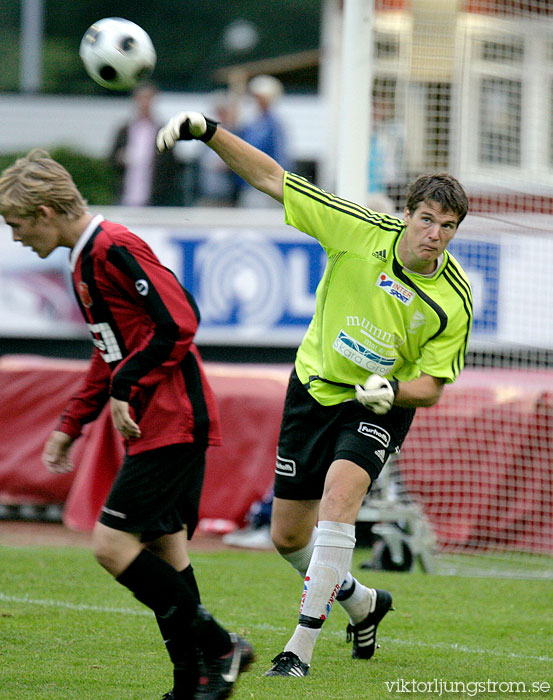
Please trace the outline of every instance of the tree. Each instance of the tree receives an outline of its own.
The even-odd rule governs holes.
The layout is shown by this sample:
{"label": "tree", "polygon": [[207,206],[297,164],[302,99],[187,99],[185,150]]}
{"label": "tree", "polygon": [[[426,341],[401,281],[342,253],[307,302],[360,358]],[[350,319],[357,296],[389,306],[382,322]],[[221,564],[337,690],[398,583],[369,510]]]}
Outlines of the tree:
{"label": "tree", "polygon": [[[117,14],[138,23],[150,34],[159,55],[154,77],[163,90],[206,91],[218,87],[212,75],[217,69],[228,65],[318,48],[321,5],[320,0],[273,0],[265,4],[257,0],[234,0],[230,3],[219,0],[204,0],[200,3],[186,3],[181,0],[159,0],[154,5],[139,3],[134,0],[121,0],[117,5]],[[74,94],[105,94],[104,90],[93,83],[87,76],[80,62],[78,48],[82,35],[95,20],[113,15],[113,3],[105,0],[45,0],[44,92]],[[3,0],[3,28],[0,37],[3,46],[9,45],[9,55],[18,56],[19,0]],[[288,90],[314,91],[316,87],[316,71],[312,70],[295,76],[281,76]],[[229,41],[228,27],[240,20],[256,32],[256,40],[243,43]],[[17,73],[12,66],[0,85],[5,90],[18,90]]]}

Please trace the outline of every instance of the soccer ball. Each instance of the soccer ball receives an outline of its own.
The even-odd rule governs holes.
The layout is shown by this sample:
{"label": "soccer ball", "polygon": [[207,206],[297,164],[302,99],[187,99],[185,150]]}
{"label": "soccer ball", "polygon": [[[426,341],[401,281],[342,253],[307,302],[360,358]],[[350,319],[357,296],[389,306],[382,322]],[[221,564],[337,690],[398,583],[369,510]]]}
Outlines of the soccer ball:
{"label": "soccer ball", "polygon": [[139,80],[146,78],[152,73],[156,63],[156,51],[149,36],[140,26],[126,19],[112,17],[99,20],[88,28],[81,41],[79,53],[88,74],[99,85],[112,90],[127,90],[133,88]]}

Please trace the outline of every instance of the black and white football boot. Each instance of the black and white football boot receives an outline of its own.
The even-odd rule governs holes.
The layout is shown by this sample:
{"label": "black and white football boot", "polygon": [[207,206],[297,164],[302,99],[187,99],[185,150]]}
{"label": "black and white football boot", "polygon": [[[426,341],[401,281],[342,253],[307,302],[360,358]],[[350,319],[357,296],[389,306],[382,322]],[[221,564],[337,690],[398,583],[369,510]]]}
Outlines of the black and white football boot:
{"label": "black and white football boot", "polygon": [[280,653],[271,660],[273,666],[263,675],[268,676],[279,676],[302,677],[307,676],[309,672],[309,665],[301,661],[297,655],[290,651],[285,651]]}
{"label": "black and white football boot", "polygon": [[376,594],[372,596],[371,607],[366,618],[356,625],[348,624],[346,632],[346,643],[353,641],[352,658],[357,659],[370,659],[373,655],[377,647],[376,642],[376,633],[378,625],[389,610],[392,609],[392,597],[390,593],[384,590],[374,589]]}

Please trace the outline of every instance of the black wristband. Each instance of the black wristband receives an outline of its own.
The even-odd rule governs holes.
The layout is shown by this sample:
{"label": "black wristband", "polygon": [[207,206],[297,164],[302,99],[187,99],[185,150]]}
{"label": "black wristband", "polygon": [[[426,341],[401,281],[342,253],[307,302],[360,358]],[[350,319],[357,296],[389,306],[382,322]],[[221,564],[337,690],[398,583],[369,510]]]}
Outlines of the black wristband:
{"label": "black wristband", "polygon": [[206,122],[206,131],[203,135],[199,137],[199,141],[200,140],[206,143],[212,138],[217,129],[218,124],[219,123],[209,118],[204,115]]}
{"label": "black wristband", "polygon": [[206,130],[204,134],[200,136],[195,136],[191,133],[190,126],[190,118],[185,119],[180,125],[178,140],[183,140],[187,141],[192,140],[200,140],[207,142],[211,139],[217,129],[217,122],[203,115],[206,122]]}
{"label": "black wristband", "polygon": [[388,380],[393,391],[395,396],[397,395],[398,387],[399,383],[398,380]]}

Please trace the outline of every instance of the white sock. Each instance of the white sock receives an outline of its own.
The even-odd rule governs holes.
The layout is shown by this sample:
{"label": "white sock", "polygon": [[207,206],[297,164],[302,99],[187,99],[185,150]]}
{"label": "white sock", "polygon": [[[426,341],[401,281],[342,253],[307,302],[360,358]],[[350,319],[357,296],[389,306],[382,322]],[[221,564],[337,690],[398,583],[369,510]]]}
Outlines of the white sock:
{"label": "white sock", "polygon": [[352,572],[347,571],[346,576],[342,585],[341,592],[345,592],[349,590],[356,582],[356,580],[351,573]]}
{"label": "white sock", "polygon": [[338,602],[349,615],[351,623],[355,625],[364,620],[374,607],[376,600],[376,590],[368,588],[352,577],[355,586],[351,595],[344,600],[338,599]]}
{"label": "white sock", "polygon": [[290,651],[297,655],[303,663],[310,664],[314,647],[322,628],[315,629],[306,627],[298,624],[292,636],[284,648],[284,651]]}
{"label": "white sock", "polygon": [[[302,578],[304,578],[308,568],[313,553],[314,547],[318,532],[318,528],[314,527],[310,542],[303,548],[292,553],[281,554],[282,558],[289,562]],[[363,591],[369,590],[364,586],[348,571],[345,576],[341,591],[348,591],[355,583],[356,587],[356,592],[359,595]],[[347,611],[347,607],[338,598],[338,601]],[[366,617],[367,612],[363,618]]]}
{"label": "white sock", "polygon": [[304,588],[300,610],[300,621],[304,618],[311,618],[313,625],[300,623],[285,648],[296,653],[303,662],[309,664],[320,628],[329,615],[333,603],[350,567],[353,549],[355,545],[355,527],[351,524],[320,520],[313,553],[304,581]]}
{"label": "white sock", "polygon": [[315,543],[318,533],[318,528],[314,526],[310,542],[303,548],[294,552],[280,555],[289,562],[302,578],[304,578],[308,568],[313,552]]}

